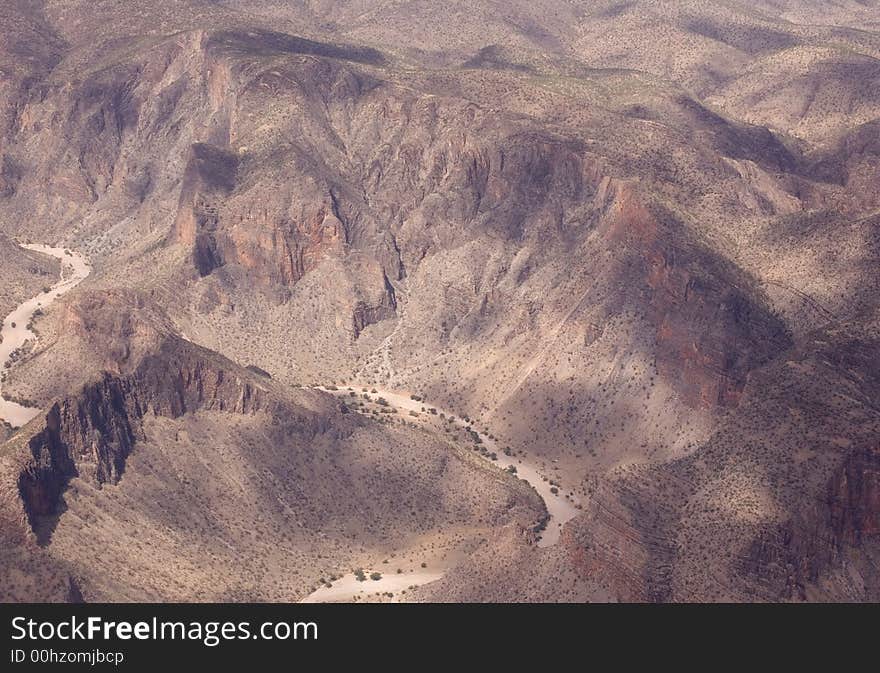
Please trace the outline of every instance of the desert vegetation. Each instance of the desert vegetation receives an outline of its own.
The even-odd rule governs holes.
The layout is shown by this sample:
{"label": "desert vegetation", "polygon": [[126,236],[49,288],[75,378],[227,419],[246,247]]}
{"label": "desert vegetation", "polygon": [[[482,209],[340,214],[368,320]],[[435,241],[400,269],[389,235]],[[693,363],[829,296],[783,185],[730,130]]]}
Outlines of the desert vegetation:
{"label": "desert vegetation", "polygon": [[[104,2],[11,0],[0,8],[0,313],[4,315],[57,280],[58,263],[15,244],[39,240],[88,257],[95,270],[81,286],[36,313],[29,327],[40,335],[0,366],[2,395],[42,410],[26,433],[0,423],[0,467],[13,503],[31,436],[59,401],[70,414],[50,420],[84,440],[78,474],[64,476],[64,513],[41,513],[38,551],[28,552],[5,522],[0,527],[9,595],[17,599],[208,600],[295,600],[356,585],[356,600],[632,600],[637,601],[876,600],[878,562],[876,492],[878,317],[878,7],[876,2],[629,2],[297,3],[263,0]],[[121,476],[90,455],[117,449],[126,424],[82,430],[76,424],[104,417],[93,392],[110,381],[139,414]],[[142,396],[156,382],[197,380],[194,371],[224,372],[218,387],[242,385],[209,405]],[[560,529],[523,479],[533,469],[545,500],[574,514]],[[202,364],[175,370],[181,352]]]}

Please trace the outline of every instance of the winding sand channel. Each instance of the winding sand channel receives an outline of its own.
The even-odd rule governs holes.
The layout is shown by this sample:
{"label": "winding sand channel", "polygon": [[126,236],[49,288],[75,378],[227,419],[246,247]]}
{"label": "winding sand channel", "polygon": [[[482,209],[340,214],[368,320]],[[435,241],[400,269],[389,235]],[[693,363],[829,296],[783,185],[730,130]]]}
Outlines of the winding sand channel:
{"label": "winding sand channel", "polygon": [[[560,489],[555,494],[549,480],[543,477],[535,464],[526,457],[505,455],[495,441],[483,433],[478,433],[487,452],[496,454],[497,460],[485,459],[502,470],[512,466],[516,468],[516,476],[531,484],[544,501],[550,517],[538,543],[538,547],[550,547],[559,541],[562,526],[578,514],[577,497],[572,493],[568,494],[571,499]],[[366,596],[382,592],[396,592],[401,589],[428,583],[442,577],[442,573],[412,573],[400,575],[383,575],[380,580],[358,581],[353,574],[347,575],[333,583],[331,587],[323,586],[305,598],[302,602],[344,602],[353,600],[355,596]],[[450,412],[424,401],[413,400],[409,395],[380,389],[370,386],[369,398],[375,401],[381,397],[399,411],[419,413],[422,418],[429,415],[421,410],[432,409],[454,420],[455,425],[464,429],[473,429],[472,425]],[[350,391],[346,386],[334,390],[319,385],[318,389],[340,398],[350,398]],[[352,385],[353,390],[362,396],[361,387]]]}
{"label": "winding sand channel", "polygon": [[[91,268],[86,258],[79,254],[62,247],[56,247],[40,244],[20,244],[22,248],[55,257],[61,261],[61,279],[46,292],[43,292],[21,304],[6,317],[2,324],[2,343],[0,343],[0,370],[5,370],[13,353],[23,346],[28,340],[37,338],[36,334],[28,327],[37,309],[45,309],[57,299],[75,287],[90,274]],[[0,420],[5,421],[16,428],[24,425],[40,413],[40,409],[27,407],[2,399],[2,383],[0,383]]]}

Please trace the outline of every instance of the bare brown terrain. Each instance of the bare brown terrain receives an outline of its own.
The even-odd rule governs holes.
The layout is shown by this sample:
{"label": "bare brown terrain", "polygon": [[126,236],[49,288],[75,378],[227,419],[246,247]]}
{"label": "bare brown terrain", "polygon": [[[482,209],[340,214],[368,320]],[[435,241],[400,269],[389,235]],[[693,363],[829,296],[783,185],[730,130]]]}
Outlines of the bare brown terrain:
{"label": "bare brown terrain", "polygon": [[[880,4],[872,0],[558,2],[369,2],[14,0],[0,8],[0,301],[5,315],[59,273],[51,261],[17,247],[13,238],[69,246],[91,259],[92,275],[37,317],[38,338],[7,372],[3,392],[43,409],[25,428],[0,430],[0,527],[6,600],[298,600],[356,570],[421,575],[435,580],[368,600],[496,601],[880,601],[880,354],[877,275],[880,238]],[[531,485],[473,451],[474,436],[486,438],[530,466],[579,508],[554,545],[539,545],[546,502]],[[425,412],[377,402],[384,390],[425,404]],[[466,420],[477,435],[447,426],[446,413]]]}
{"label": "bare brown terrain", "polygon": [[57,279],[59,272],[58,262],[47,256],[26,250],[18,246],[15,242],[0,236],[0,254],[3,265],[3,274],[0,278],[0,313],[5,316],[17,305],[37,294],[45,287],[52,284]]}

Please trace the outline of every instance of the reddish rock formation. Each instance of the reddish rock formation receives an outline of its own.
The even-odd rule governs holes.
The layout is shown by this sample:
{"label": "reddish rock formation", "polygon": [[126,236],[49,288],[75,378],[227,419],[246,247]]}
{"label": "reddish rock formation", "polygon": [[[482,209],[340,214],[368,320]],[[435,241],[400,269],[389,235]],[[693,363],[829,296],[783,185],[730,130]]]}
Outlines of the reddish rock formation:
{"label": "reddish rock formation", "polygon": [[606,587],[611,595],[620,602],[644,602],[650,600],[652,595],[650,579],[646,575],[646,568],[650,561],[650,543],[634,523],[632,514],[608,488],[593,496],[585,514],[566,525],[560,539],[570,562],[581,575]]}
{"label": "reddish rock formation", "polygon": [[172,232],[173,240],[192,248],[193,262],[203,277],[224,263],[216,238],[218,223],[218,202],[233,190],[238,157],[230,153],[206,144],[197,144],[192,147],[190,158],[184,175],[178,212]]}
{"label": "reddish rock formation", "polygon": [[[828,482],[826,497],[811,508],[800,511],[785,524],[767,531],[752,543],[741,568],[744,576],[764,586],[769,599],[807,599],[814,585],[821,585],[823,579],[843,566],[851,566],[859,560],[852,552],[858,549],[869,558],[877,553],[876,545],[880,539],[880,452],[876,448],[850,453]],[[866,591],[863,586],[849,586],[848,582],[839,581],[832,590],[836,599],[856,599]],[[866,580],[872,581],[868,573]]]}
{"label": "reddish rock formation", "polygon": [[[636,263],[626,267],[626,283],[643,282],[645,290],[642,297],[655,328],[657,368],[690,405],[706,408],[736,406],[750,372],[790,345],[790,339],[782,322],[769,311],[752,280],[693,240],[682,225],[669,216],[658,216],[643,202],[634,186],[625,182],[607,179],[600,186],[596,201],[604,206],[602,225],[606,237],[614,244],[623,244]],[[630,268],[639,275],[633,278]]]}

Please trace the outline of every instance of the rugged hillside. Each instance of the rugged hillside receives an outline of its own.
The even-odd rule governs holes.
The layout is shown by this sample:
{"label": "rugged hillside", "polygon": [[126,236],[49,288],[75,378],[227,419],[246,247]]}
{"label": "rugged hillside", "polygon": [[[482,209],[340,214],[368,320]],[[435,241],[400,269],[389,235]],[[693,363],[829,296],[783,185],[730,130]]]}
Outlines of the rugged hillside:
{"label": "rugged hillside", "polygon": [[835,46],[821,47],[803,46],[778,52],[752,64],[734,80],[712,94],[708,99],[742,119],[787,132],[796,137],[812,141],[833,141],[844,131],[877,118],[880,110],[880,60],[874,55],[853,54],[850,50]]}
{"label": "rugged hillside", "polygon": [[740,407],[721,424],[710,440],[688,457],[653,469],[629,468],[614,476],[630,509],[648,514],[639,521],[638,528],[658,534],[666,551],[667,565],[648,574],[653,592],[661,598],[677,600],[737,600],[744,597],[761,600],[862,600],[875,595],[878,552],[876,491],[878,414],[877,406],[876,333],[845,327],[813,334],[811,339],[756,377]]}
{"label": "rugged hillside", "polygon": [[[880,430],[880,411],[875,403],[878,389],[876,329],[867,334],[851,326],[813,334],[808,342],[754,377],[737,409],[726,416],[709,439],[683,458],[655,464],[622,464],[602,475],[592,474],[582,482],[588,499],[584,515],[568,525],[559,547],[540,551],[504,534],[440,582],[419,589],[418,596],[426,600],[484,600],[739,601],[858,601],[876,598],[877,567],[880,556],[877,437]],[[500,569],[512,566],[529,567],[529,573],[511,577]],[[500,552],[507,563],[495,563]]]}
{"label": "rugged hillside", "polygon": [[[9,373],[8,391],[46,407],[47,419],[13,436],[10,452],[27,475],[24,504],[10,516],[24,533],[67,502],[44,556],[65,593],[69,576],[97,597],[286,598],[300,595],[313,575],[277,582],[297,562],[319,574],[430,531],[444,544],[468,546],[441,582],[419,589],[414,598],[445,600],[860,600],[877,598],[875,361],[877,356],[878,68],[877,2],[665,2],[213,2],[22,1],[0,15],[2,87],[0,234],[64,241],[91,256],[95,273],[38,321],[41,340]],[[547,477],[580,494],[586,507],[553,550],[538,550],[520,530],[533,503],[518,504],[518,490],[450,459],[436,437],[361,422],[296,387],[342,382],[424,395],[535,459]],[[242,498],[219,518],[235,532],[213,554],[224,577],[245,549],[267,579],[213,589],[191,573],[125,586],[118,569],[146,563],[144,577],[205,532],[191,519],[232,489]],[[387,515],[393,489],[380,488],[375,511],[366,488],[377,477],[405,480],[419,509]],[[302,502],[266,515],[264,499],[294,482]],[[291,516],[302,524],[282,560],[272,549]],[[258,544],[242,532],[241,520],[266,517],[267,538]],[[318,505],[336,522],[357,518],[321,542]],[[163,542],[152,557],[136,542],[139,525]],[[160,484],[171,493],[160,511],[145,506]],[[89,534],[111,550],[103,561],[89,554]],[[53,438],[60,428],[78,438],[67,453]],[[495,484],[483,501],[469,495],[482,478]],[[498,555],[516,570],[501,578],[491,562]],[[360,516],[388,521],[373,532]],[[352,471],[330,471],[334,455]],[[288,429],[291,451],[277,448]],[[362,556],[343,550],[357,540]]]}
{"label": "rugged hillside", "polygon": [[[402,2],[322,2],[288,3],[271,0],[246,1],[224,0],[224,5],[333,34],[353,41],[389,47],[415,57],[443,64],[459,53],[504,47],[529,52],[532,63],[551,57],[568,56],[596,68],[624,68],[642,71],[673,80],[704,97],[731,86],[760,88],[740,111],[778,118],[794,114],[786,120],[794,129],[804,123],[796,117],[803,105],[774,105],[772,97],[782,90],[787,101],[800,101],[819,118],[820,106],[812,107],[809,92],[821,73],[830,78],[818,93],[828,104],[841,107],[841,116],[824,122],[846,123],[847,110],[855,111],[846,99],[851,95],[872,96],[863,73],[872,69],[880,52],[876,31],[880,7],[873,0],[829,3],[794,0],[790,2],[680,2],[675,0],[499,2],[495,0],[447,3],[442,7],[417,0]],[[808,54],[825,50],[827,62],[811,70]],[[847,67],[861,75],[847,78]]]}
{"label": "rugged hillside", "polygon": [[46,286],[50,286],[58,280],[60,269],[59,264],[56,260],[41,254],[23,249],[6,237],[0,234],[0,262],[4,271],[0,277],[0,320],[4,319],[15,306],[37,294]]}
{"label": "rugged hillside", "polygon": [[[22,248],[4,235],[0,234],[0,263],[2,270],[0,277],[0,325],[4,322],[11,311],[20,303],[39,293],[46,287],[57,281],[60,268],[57,260]],[[0,442],[11,433],[11,427],[0,417]],[[0,362],[0,381],[5,381],[8,374],[5,362]],[[0,334],[0,344],[4,336]]]}
{"label": "rugged hillside", "polygon": [[[106,374],[77,393],[53,403],[46,415],[20,431],[2,449],[2,533],[4,540],[4,595],[7,600],[58,600],[72,584],[88,600],[293,600],[306,595],[321,577],[341,576],[352,568],[404,554],[430,558],[430,549],[420,547],[419,537],[434,536],[431,548],[456,547],[498,525],[528,528],[541,518],[540,500],[520,482],[435,439],[400,425],[366,420],[353,413],[344,414],[333,398],[315,392],[293,391],[176,337],[166,337],[155,351],[142,357],[127,374]],[[33,568],[50,579],[32,585]]]}

